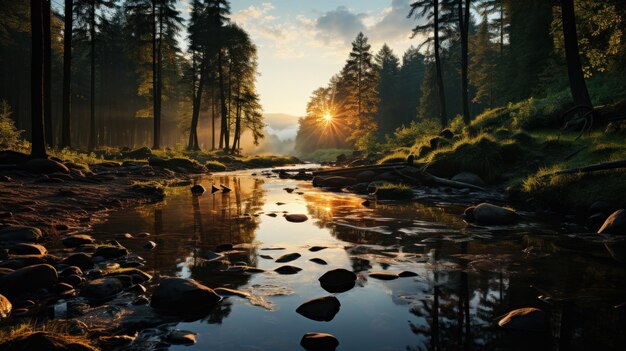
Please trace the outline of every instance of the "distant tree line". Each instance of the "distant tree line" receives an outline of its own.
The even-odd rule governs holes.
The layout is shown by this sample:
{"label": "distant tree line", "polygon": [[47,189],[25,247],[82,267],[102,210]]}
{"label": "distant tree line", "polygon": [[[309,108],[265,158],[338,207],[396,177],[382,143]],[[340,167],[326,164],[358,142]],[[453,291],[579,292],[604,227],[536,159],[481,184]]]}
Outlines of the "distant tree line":
{"label": "distant tree line", "polygon": [[[545,97],[569,89],[575,105],[592,105],[587,84],[592,84],[598,94],[608,97],[624,96],[623,81],[626,76],[626,6],[619,0],[565,0],[555,1],[533,0],[419,0],[412,3],[408,17],[419,21],[412,34],[417,43],[400,58],[385,44],[375,55],[362,32],[352,44],[352,50],[343,70],[332,78],[328,86],[315,91],[310,100],[306,117],[302,118],[295,148],[301,155],[319,148],[346,148],[371,149],[393,136],[396,129],[425,121],[438,122],[442,128],[454,123],[468,124],[482,111],[533,97]],[[323,117],[327,112],[333,115],[332,123],[325,122]]]}
{"label": "distant tree line", "polygon": [[[184,23],[176,0],[104,0],[26,1],[0,0],[0,98],[11,106],[17,128],[25,131],[30,140],[44,140],[47,147],[71,147],[92,150],[105,146],[149,146],[156,148],[181,144],[191,149],[208,148],[236,152],[240,149],[242,132],[250,130],[255,143],[263,136],[263,120],[255,84],[257,73],[257,49],[245,31],[228,20],[230,4],[225,0],[193,0],[190,22]],[[186,25],[188,50],[181,50],[180,36]],[[218,124],[218,129],[213,133],[210,128]],[[36,134],[43,129],[43,137]],[[38,63],[41,59],[41,73]]]}

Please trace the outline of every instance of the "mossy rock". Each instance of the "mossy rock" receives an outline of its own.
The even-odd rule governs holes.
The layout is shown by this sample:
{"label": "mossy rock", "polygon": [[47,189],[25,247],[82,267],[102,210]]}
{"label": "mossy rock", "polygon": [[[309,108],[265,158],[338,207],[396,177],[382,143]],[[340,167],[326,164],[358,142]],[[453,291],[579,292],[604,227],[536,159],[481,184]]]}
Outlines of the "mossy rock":
{"label": "mossy rock", "polygon": [[205,167],[210,171],[218,172],[221,171],[225,171],[227,168],[224,164],[218,161],[209,161],[205,163]]}
{"label": "mossy rock", "polygon": [[450,129],[446,128],[447,129],[443,129],[439,134],[440,137],[450,140],[454,138],[454,134]]}
{"label": "mossy rock", "polygon": [[123,157],[133,159],[147,159],[153,156],[152,150],[148,147],[145,146],[134,150],[122,153]]}

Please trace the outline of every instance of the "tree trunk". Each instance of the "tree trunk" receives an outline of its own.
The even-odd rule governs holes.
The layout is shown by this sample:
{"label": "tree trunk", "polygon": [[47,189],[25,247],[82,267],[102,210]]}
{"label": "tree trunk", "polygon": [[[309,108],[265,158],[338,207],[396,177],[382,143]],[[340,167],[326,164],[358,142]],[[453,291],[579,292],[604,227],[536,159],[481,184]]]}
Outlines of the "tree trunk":
{"label": "tree trunk", "polygon": [[158,64],[157,41],[157,26],[156,3],[157,0],[152,0],[152,77],[153,99],[153,149],[159,149],[160,129],[160,123],[158,93]]}
{"label": "tree trunk", "polygon": [[214,86],[212,83],[210,87],[211,103],[211,118],[212,122],[211,131],[211,151],[215,150],[215,118],[216,114],[215,107],[215,91]]}
{"label": "tree trunk", "polygon": [[46,32],[49,36],[50,30],[46,31],[43,25],[44,5],[41,0],[30,0],[31,14],[31,31],[32,35],[31,64],[31,142],[31,156],[34,158],[47,158],[44,128],[43,104],[44,102],[44,85],[43,81],[44,77],[44,56],[43,52],[44,48],[43,37]]}
{"label": "tree trunk", "polygon": [[43,83],[43,90],[44,98],[43,107],[44,123],[46,143],[49,147],[53,147],[53,127],[52,123],[51,92],[51,37],[50,33],[51,9],[51,4],[50,0],[42,0],[43,5],[42,20],[44,30],[43,39],[44,78]]}
{"label": "tree trunk", "polygon": [[90,101],[90,129],[88,145],[88,151],[94,151],[96,144],[95,112],[95,1],[92,1],[90,11],[90,65],[91,69],[90,76],[90,88],[91,92]]}
{"label": "tree trunk", "polygon": [[228,112],[226,102],[224,80],[224,76],[222,64],[222,51],[223,50],[219,49],[218,54],[218,65],[220,98],[221,104],[221,115],[222,119],[221,124],[221,133],[223,136],[224,146],[224,151],[228,152],[230,141],[228,122]]}
{"label": "tree trunk", "polygon": [[583,73],[580,60],[575,18],[575,13],[573,0],[561,0],[563,30],[566,56],[571,95],[574,101],[575,105],[580,105],[593,107],[589,95]]}
{"label": "tree trunk", "polygon": [[67,148],[71,147],[71,129],[70,125],[71,111],[71,78],[72,56],[73,15],[73,0],[65,0],[64,43],[63,66],[63,80],[62,103],[62,115],[61,138],[60,146],[63,148]]}
{"label": "tree trunk", "polygon": [[190,135],[188,145],[188,150],[199,150],[199,146],[197,132],[197,128],[198,124],[202,98],[204,79],[205,81],[206,67],[206,63],[202,61],[201,65],[200,74],[197,91],[194,95],[193,99],[192,122],[190,130]]}
{"label": "tree trunk", "polygon": [[461,38],[461,49],[462,53],[461,68],[461,80],[462,100],[463,120],[466,126],[471,122],[471,118],[469,105],[468,90],[468,43],[470,15],[470,4],[471,0],[465,0],[465,9],[463,9],[463,4],[464,0],[458,0],[458,9],[459,23]]}
{"label": "tree trunk", "polygon": [[236,110],[236,116],[234,136],[233,145],[231,151],[234,155],[237,149],[237,143],[240,137],[241,125],[241,98],[240,100],[241,94],[241,84],[239,81],[237,87]]}
{"label": "tree trunk", "polygon": [[446,108],[446,103],[441,63],[440,54],[439,29],[439,0],[434,0],[434,51],[436,70],[436,78],[437,82],[439,99],[440,107],[440,118],[442,129],[446,127],[448,122]]}

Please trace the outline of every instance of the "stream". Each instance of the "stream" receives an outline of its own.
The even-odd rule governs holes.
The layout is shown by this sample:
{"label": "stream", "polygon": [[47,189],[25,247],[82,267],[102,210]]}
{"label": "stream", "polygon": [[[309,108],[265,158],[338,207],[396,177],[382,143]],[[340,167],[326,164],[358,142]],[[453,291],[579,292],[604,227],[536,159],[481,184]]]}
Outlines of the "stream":
{"label": "stream", "polygon": [[[626,316],[622,303],[626,300],[626,270],[610,256],[602,242],[590,234],[578,234],[575,227],[538,219],[527,213],[519,225],[504,227],[477,227],[466,224],[460,217],[467,204],[478,199],[480,194],[467,193],[442,196],[420,196],[423,200],[411,202],[372,202],[368,207],[362,204],[367,197],[313,188],[310,182],[278,178],[260,170],[218,174],[195,180],[210,190],[212,184],[226,186],[233,191],[192,196],[187,185],[168,188],[165,201],[111,213],[107,222],[94,226],[92,235],[97,239],[109,241],[113,234],[149,232],[151,237],[120,240],[131,252],[145,259],[143,270],[155,276],[151,284],[157,284],[159,276],[175,276],[194,279],[211,288],[224,287],[247,292],[248,297],[228,296],[205,319],[172,323],[167,328],[197,332],[197,343],[190,346],[162,345],[146,334],[134,349],[205,350],[299,350],[301,337],[308,332],[332,333],[340,342],[338,350],[457,350],[480,349],[616,349],[625,342]],[[335,294],[341,304],[340,311],[329,323],[311,320],[295,312],[298,306],[310,299],[331,295],[320,287],[318,277],[334,268],[345,268],[358,274],[356,286],[346,292]],[[538,339],[531,335],[503,330],[497,326],[498,317],[519,307],[537,307],[547,311],[551,322],[551,337]],[[226,243],[235,246],[224,254],[229,261],[264,270],[256,273],[217,268],[209,260],[217,246]],[[287,253],[299,253],[301,257],[286,264],[302,268],[297,274],[281,275],[273,270],[282,265],[274,260]],[[415,272],[416,276],[380,281],[368,275],[373,272],[399,273],[404,271]],[[283,217],[283,213],[307,214],[308,221],[293,224]],[[155,241],[157,245],[152,251],[143,247],[147,240]],[[308,250],[315,246],[325,248],[318,251]]]}

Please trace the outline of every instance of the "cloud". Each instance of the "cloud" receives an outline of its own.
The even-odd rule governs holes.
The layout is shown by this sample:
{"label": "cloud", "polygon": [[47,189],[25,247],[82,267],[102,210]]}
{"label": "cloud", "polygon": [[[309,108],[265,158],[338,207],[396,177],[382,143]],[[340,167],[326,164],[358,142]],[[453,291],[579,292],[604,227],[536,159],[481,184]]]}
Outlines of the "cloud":
{"label": "cloud", "polygon": [[315,28],[317,32],[315,36],[320,41],[325,44],[330,44],[340,40],[343,43],[349,43],[355,38],[358,33],[367,30],[364,21],[368,16],[365,14],[356,14],[352,12],[345,6],[340,6],[335,10],[327,12],[315,20]]}
{"label": "cloud", "polygon": [[407,40],[411,34],[411,30],[415,25],[415,20],[406,18],[409,12],[411,0],[392,0],[391,5],[384,10],[381,17],[367,30],[372,34],[372,38],[378,42],[391,42],[401,40]]}

